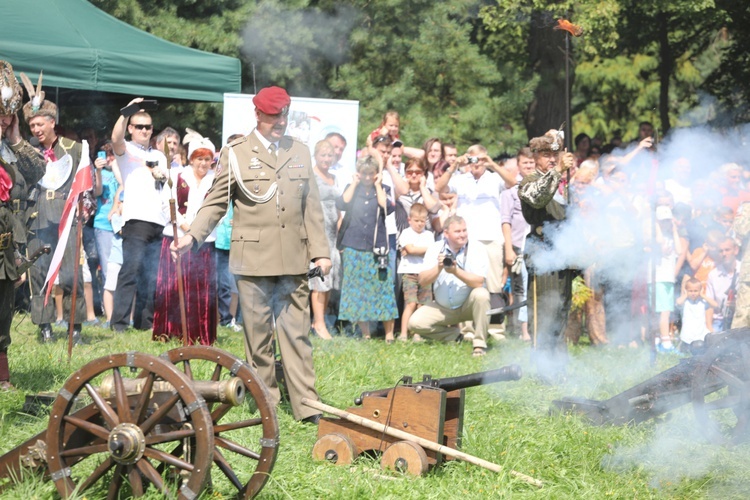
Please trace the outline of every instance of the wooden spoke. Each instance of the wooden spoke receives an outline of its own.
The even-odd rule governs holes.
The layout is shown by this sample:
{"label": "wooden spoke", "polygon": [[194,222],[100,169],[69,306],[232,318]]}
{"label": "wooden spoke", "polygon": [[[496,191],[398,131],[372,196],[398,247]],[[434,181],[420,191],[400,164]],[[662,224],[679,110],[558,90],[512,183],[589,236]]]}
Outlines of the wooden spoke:
{"label": "wooden spoke", "polygon": [[81,491],[85,491],[93,484],[97,482],[103,475],[116,465],[116,462],[109,457],[108,457],[82,482],[80,483],[79,487]]}
{"label": "wooden spoke", "polygon": [[246,457],[257,460],[261,459],[259,454],[223,437],[215,436],[215,443],[216,445]]}
{"label": "wooden spoke", "polygon": [[111,407],[101,396],[95,388],[88,383],[85,383],[85,388],[99,410],[106,423],[112,428],[116,426],[119,422],[117,415]]}
{"label": "wooden spoke", "polygon": [[142,422],[145,417],[146,412],[151,395],[151,393],[156,376],[152,371],[146,374],[146,379],[141,393],[135,406],[133,413],[133,420],[136,424]]}
{"label": "wooden spoke", "polygon": [[119,496],[119,492],[123,482],[123,473],[125,469],[125,466],[121,464],[117,464],[115,468],[114,476],[109,486],[107,496],[107,500],[116,500]]}
{"label": "wooden spoke", "polygon": [[70,448],[65,450],[61,452],[61,456],[66,458],[77,457],[84,457],[100,453],[105,453],[109,451],[107,443],[103,443],[95,445],[87,446],[76,448]]}
{"label": "wooden spoke", "polygon": [[136,468],[132,466],[129,466],[128,477],[132,492],[134,497],[139,497],[143,496],[144,492],[144,487],[142,479],[140,474]]}
{"label": "wooden spoke", "polygon": [[120,422],[131,422],[132,420],[127,393],[123,383],[123,380],[119,368],[113,368],[113,376],[115,396],[118,417]]}
{"label": "wooden spoke", "polygon": [[109,431],[103,427],[94,423],[73,416],[67,415],[63,418],[64,422],[65,422],[84,430],[95,436],[105,440],[107,440],[109,435]]}
{"label": "wooden spoke", "polygon": [[262,418],[252,418],[254,419],[249,419],[235,422],[217,425],[214,426],[214,431],[217,435],[220,433],[250,427],[257,426],[262,424]]}
{"label": "wooden spoke", "polygon": [[162,443],[176,441],[188,438],[195,437],[196,433],[195,429],[182,429],[180,430],[170,431],[165,433],[151,434],[146,437],[146,445],[151,446]]}
{"label": "wooden spoke", "polygon": [[157,473],[156,469],[152,466],[148,460],[139,460],[135,465],[140,472],[154,485],[157,490],[166,495],[168,491],[165,486],[161,475]]}
{"label": "wooden spoke", "polygon": [[150,433],[154,426],[160,422],[172,409],[180,399],[179,394],[175,393],[149,417],[139,425],[144,434]]}
{"label": "wooden spoke", "polygon": [[244,486],[234,472],[234,471],[227,461],[219,449],[214,450],[214,462],[225,476],[233,485],[237,490],[241,491]]}
{"label": "wooden spoke", "polygon": [[144,451],[144,456],[178,468],[184,470],[192,472],[194,468],[192,464],[173,455],[153,448],[147,448]]}

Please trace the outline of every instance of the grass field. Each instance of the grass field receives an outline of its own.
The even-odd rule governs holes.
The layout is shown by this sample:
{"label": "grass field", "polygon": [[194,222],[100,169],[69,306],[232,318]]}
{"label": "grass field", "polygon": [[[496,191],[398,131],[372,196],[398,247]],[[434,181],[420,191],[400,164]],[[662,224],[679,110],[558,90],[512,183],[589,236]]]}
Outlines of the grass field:
{"label": "grass field", "polygon": [[[568,381],[558,387],[543,386],[534,379],[527,346],[516,340],[492,344],[486,358],[472,358],[469,344],[396,343],[388,346],[381,340],[361,341],[338,336],[329,342],[313,339],[318,392],[325,403],[345,409],[361,391],[392,387],[403,375],[445,377],[491,369],[513,363],[521,365],[525,374],[521,380],[467,389],[462,451],[501,465],[506,472],[498,474],[468,463],[452,461],[417,478],[381,470],[377,458],[361,457],[348,467],[314,462],[310,454],[317,437],[317,427],[295,422],[287,405],[279,407],[280,449],[273,473],[261,494],[260,498],[327,499],[382,498],[596,498],[746,498],[750,474],[750,449],[747,444],[729,448],[709,444],[702,436],[689,404],[659,420],[628,427],[592,427],[576,416],[549,413],[551,400],[568,395],[605,399],[679,362],[676,356],[659,357],[656,367],[650,366],[645,350],[572,347]],[[0,393],[0,451],[4,453],[47,427],[47,416],[31,416],[21,412],[25,394],[58,390],[73,371],[97,357],[132,350],[158,354],[176,346],[151,342],[149,332],[134,331],[119,335],[99,328],[83,329],[87,345],[75,347],[71,363],[67,362],[66,341],[41,345],[28,318],[15,317],[10,353],[11,378],[18,391]],[[31,475],[1,494],[3,498],[56,498],[54,484]],[[218,346],[242,357],[242,336],[220,327]],[[541,491],[507,474],[512,469],[544,481]],[[227,498],[233,490],[216,481],[212,491],[203,494],[201,498]],[[102,498],[107,490],[97,488],[80,498]],[[146,498],[161,498],[152,489]]]}

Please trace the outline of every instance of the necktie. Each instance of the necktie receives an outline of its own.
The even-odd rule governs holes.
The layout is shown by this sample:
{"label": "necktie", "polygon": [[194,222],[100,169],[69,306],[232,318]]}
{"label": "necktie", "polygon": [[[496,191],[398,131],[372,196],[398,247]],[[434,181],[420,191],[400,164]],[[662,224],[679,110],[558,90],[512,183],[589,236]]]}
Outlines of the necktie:
{"label": "necktie", "polygon": [[268,148],[268,151],[271,155],[276,156],[277,148],[275,144],[273,143],[271,143]]}

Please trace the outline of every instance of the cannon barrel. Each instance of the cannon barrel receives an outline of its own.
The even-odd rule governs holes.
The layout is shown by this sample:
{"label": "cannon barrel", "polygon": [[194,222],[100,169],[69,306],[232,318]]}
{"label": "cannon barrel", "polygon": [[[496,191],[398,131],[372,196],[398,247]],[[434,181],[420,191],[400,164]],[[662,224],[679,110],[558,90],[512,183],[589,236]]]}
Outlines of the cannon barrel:
{"label": "cannon barrel", "polygon": [[497,369],[488,371],[453,377],[438,379],[425,379],[422,384],[441,388],[448,392],[461,389],[482,385],[503,381],[508,381],[519,380],[522,376],[522,370],[520,366],[513,364]]}
{"label": "cannon barrel", "polygon": [[[503,381],[519,380],[522,376],[522,370],[520,366],[513,364],[498,369],[470,374],[461,376],[438,379],[432,379],[430,375],[423,375],[423,381],[415,383],[407,382],[405,386],[427,386],[439,388],[449,392],[460,389],[493,383]],[[386,397],[392,389],[391,388],[363,392],[359,397],[355,398],[354,403],[358,406],[362,404],[364,398],[369,397]],[[411,377],[405,377],[401,380],[411,380]]]}
{"label": "cannon barrel", "polygon": [[[201,396],[208,402],[217,402],[230,404],[234,406],[238,406],[244,402],[245,394],[245,387],[242,382],[238,377],[233,377],[229,379],[220,381],[211,381],[193,380],[193,388],[197,394]],[[146,379],[123,378],[123,384],[128,395],[139,394],[142,390]],[[114,397],[114,380],[113,376],[109,375],[103,379],[98,391],[105,399]],[[174,387],[167,382],[161,381],[154,381],[152,392],[170,392],[174,391]]]}

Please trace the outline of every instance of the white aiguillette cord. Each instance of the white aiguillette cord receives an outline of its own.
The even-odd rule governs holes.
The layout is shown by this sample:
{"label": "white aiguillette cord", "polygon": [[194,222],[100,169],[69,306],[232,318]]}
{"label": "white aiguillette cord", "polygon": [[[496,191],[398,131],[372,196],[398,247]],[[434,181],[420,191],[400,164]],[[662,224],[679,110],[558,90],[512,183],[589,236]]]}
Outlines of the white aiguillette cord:
{"label": "white aiguillette cord", "polygon": [[231,187],[231,176],[233,172],[237,182],[236,183],[239,188],[248,198],[257,203],[265,203],[275,196],[277,189],[277,182],[273,183],[264,195],[260,196],[249,191],[243,182],[237,159],[232,147],[229,147],[229,154],[228,191],[228,198],[231,202],[231,195],[230,191]]}

